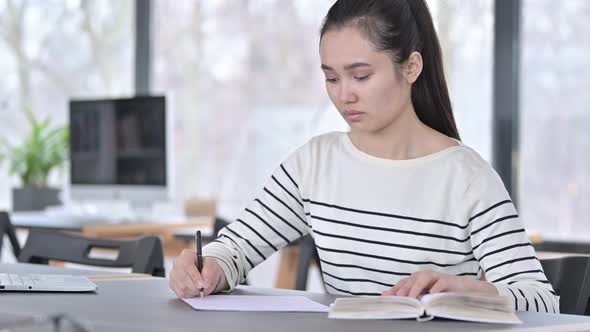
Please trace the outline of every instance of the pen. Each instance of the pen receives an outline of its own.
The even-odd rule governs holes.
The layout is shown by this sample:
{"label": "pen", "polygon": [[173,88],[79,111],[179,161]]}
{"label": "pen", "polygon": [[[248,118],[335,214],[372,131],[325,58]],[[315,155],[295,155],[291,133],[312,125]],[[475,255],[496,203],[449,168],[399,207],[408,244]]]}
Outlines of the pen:
{"label": "pen", "polygon": [[[202,252],[201,237],[201,233],[200,231],[196,231],[195,240],[196,249],[197,263],[197,267],[199,274],[201,274],[203,266]],[[200,298],[203,298],[203,288],[200,288]],[[202,279],[202,274],[201,277]]]}

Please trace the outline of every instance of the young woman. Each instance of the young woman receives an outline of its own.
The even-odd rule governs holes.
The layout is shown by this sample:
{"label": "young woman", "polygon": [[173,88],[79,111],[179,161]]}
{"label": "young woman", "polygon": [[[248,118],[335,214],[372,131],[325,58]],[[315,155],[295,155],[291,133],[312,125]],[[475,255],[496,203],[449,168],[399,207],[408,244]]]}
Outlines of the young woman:
{"label": "young woman", "polygon": [[473,150],[461,143],[454,119],[443,72],[440,47],[428,8],[423,0],[339,0],[329,10],[321,30],[320,55],[329,97],[351,128],[350,133],[331,133],[316,137],[300,148],[278,167],[258,197],[250,204],[236,221],[219,233],[219,238],[204,248],[204,266],[201,274],[195,268],[195,252],[186,250],[176,259],[170,277],[170,286],[179,297],[196,296],[202,286],[206,294],[231,290],[258,264],[285,245],[307,234],[314,236],[326,289],[333,294],[418,296],[425,293],[448,292],[478,292],[510,296],[517,310],[559,312],[559,300],[545,276],[503,183],[491,166]]}

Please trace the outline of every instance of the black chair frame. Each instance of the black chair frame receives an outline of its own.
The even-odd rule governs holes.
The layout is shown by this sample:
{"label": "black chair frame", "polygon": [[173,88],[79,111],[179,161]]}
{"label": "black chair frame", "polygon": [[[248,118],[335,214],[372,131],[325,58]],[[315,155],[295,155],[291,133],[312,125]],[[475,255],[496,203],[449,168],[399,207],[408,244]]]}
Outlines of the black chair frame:
{"label": "black chair frame", "polygon": [[14,256],[17,258],[19,257],[21,250],[20,244],[19,244],[14,227],[11,222],[10,217],[8,213],[4,211],[0,211],[0,254],[2,249],[4,236],[5,235],[7,236],[11,244]]}
{"label": "black chair frame", "polygon": [[567,256],[559,258],[541,260],[544,272],[557,294],[560,295],[560,313],[590,316],[590,256]]}
{"label": "black chair frame", "polygon": [[[156,236],[147,236],[132,240],[117,240],[90,238],[80,235],[55,231],[32,229],[19,256],[19,262],[46,264],[51,260],[61,261],[87,265],[118,268],[132,268],[133,273],[145,273],[161,277],[165,277],[164,258],[161,240]],[[118,255],[114,260],[109,259],[90,257],[91,250],[95,248],[119,250]]]}

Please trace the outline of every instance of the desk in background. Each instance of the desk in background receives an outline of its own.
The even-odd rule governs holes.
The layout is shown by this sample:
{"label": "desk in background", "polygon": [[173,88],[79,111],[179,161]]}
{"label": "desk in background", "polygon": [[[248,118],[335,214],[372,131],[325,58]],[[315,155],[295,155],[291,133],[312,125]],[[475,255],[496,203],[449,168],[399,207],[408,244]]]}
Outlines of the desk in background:
{"label": "desk in background", "polygon": [[201,230],[204,236],[212,236],[214,218],[209,216],[195,217],[173,216],[156,216],[131,222],[93,219],[89,217],[85,218],[62,217],[41,212],[16,212],[11,215],[12,224],[18,229],[39,229],[75,232],[91,237],[118,238],[128,238],[149,235],[157,235],[162,239],[165,255],[175,257],[185,248],[194,248],[192,241],[178,235],[194,234],[195,230]]}
{"label": "desk in background", "polygon": [[[228,331],[295,332],[308,331],[337,332],[358,331],[368,332],[379,331],[451,331],[455,332],[468,331],[581,331],[590,329],[590,317],[583,316],[561,315],[527,312],[521,312],[517,314],[525,323],[521,325],[509,326],[442,320],[419,322],[412,320],[329,320],[326,313],[212,312],[200,312],[194,310],[175,296],[168,286],[168,280],[161,278],[134,278],[126,280],[95,280],[99,290],[95,293],[74,294],[56,293],[1,293],[0,312],[21,315],[45,315],[60,312],[67,313],[79,320],[89,323],[94,327],[93,331],[192,331],[202,326],[202,330],[219,332]],[[240,295],[301,295],[324,304],[331,304],[337,296],[289,290],[267,289],[248,287],[240,287],[233,293]],[[104,273],[85,270],[64,269],[50,266],[24,264],[0,264],[0,272],[17,272],[58,273],[83,275]]]}
{"label": "desk in background", "polygon": [[[79,232],[87,236],[112,238],[135,237],[146,235],[157,235],[161,237],[164,247],[165,256],[176,257],[185,248],[194,249],[194,230],[201,230],[205,237],[212,236],[214,217],[159,217],[152,218],[151,222],[133,222],[115,223],[111,221],[103,223],[86,219],[61,219],[57,216],[51,216],[43,212],[17,212],[12,215],[12,221],[16,228],[27,229],[35,228]],[[544,239],[540,236],[530,236],[540,259],[554,258],[574,254],[590,254],[590,243],[584,242],[570,242]],[[276,288],[295,289],[300,248],[297,244],[281,248],[281,259],[275,284]]]}

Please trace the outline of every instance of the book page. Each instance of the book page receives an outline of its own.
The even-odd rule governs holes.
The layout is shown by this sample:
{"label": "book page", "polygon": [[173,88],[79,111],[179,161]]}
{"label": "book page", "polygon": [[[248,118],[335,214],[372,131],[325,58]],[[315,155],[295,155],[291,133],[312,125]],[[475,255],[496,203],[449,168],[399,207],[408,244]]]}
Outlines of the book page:
{"label": "book page", "polygon": [[443,307],[433,308],[428,309],[429,314],[435,317],[468,321],[486,323],[509,324],[521,324],[522,322],[514,312],[511,313],[479,308],[463,308],[448,306]]}
{"label": "book page", "polygon": [[429,294],[422,297],[421,299],[425,306],[428,314],[434,316],[444,318],[478,322],[508,324],[518,324],[522,323],[516,315],[511,301],[509,298],[501,296],[492,296],[483,294],[455,293],[440,293],[438,294]]}
{"label": "book page", "polygon": [[421,316],[423,312],[422,304],[417,300],[413,298],[392,296],[381,296],[379,297],[339,298],[330,306],[329,318],[336,319],[396,319],[417,318]]}

